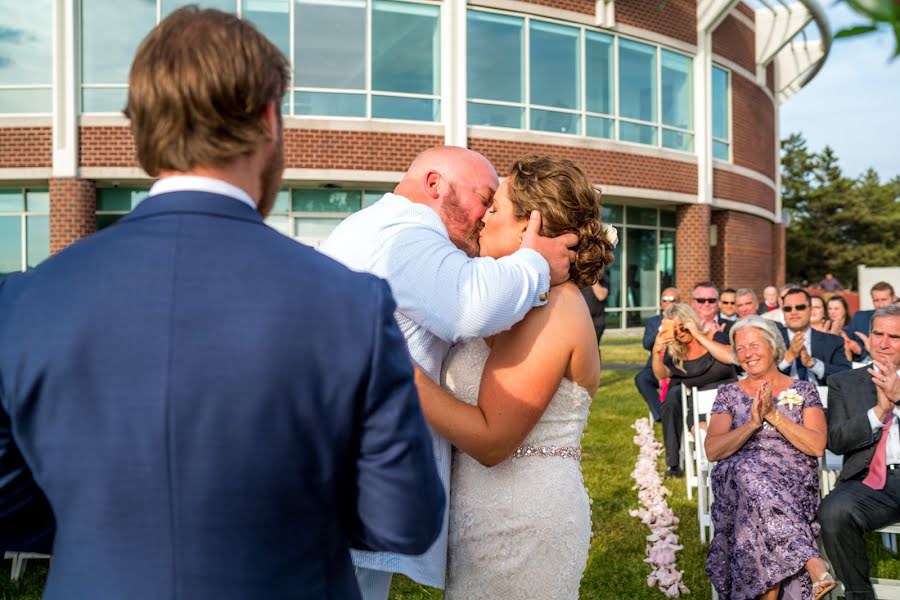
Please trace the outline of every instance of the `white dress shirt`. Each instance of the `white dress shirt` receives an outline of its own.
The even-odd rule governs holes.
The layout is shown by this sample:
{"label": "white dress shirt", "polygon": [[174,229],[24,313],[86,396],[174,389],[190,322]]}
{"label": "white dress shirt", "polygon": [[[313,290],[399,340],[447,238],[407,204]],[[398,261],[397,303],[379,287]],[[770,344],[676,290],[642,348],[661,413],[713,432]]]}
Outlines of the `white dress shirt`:
{"label": "white dress shirt", "polygon": [[[900,464],[900,408],[895,405],[893,409],[894,418],[892,420],[888,434],[888,438],[886,448],[886,464]],[[867,413],[868,417],[873,433],[884,427],[884,423],[878,420],[873,407]],[[900,370],[897,375],[900,376]]]}
{"label": "white dress shirt", "polygon": [[[818,385],[818,379],[824,378],[825,370],[824,362],[819,359],[812,356],[811,344],[812,328],[807,328],[804,333],[804,344],[807,354],[809,354],[813,361],[812,367],[807,367],[807,379],[812,382]],[[779,365],[779,370],[784,371],[790,368],[789,375],[794,379],[799,379],[795,362],[789,363],[783,358]],[[789,344],[796,334],[793,330],[788,329]]]}
{"label": "white dress shirt", "polygon": [[257,206],[247,192],[240,188],[224,181],[210,177],[187,175],[179,175],[160,179],[154,183],[147,196],[153,196],[165,193],[184,191],[193,191],[208,192],[226,196],[236,199],[248,205],[256,212]]}
{"label": "white dress shirt", "polygon": [[[489,258],[470,258],[451,242],[444,224],[432,209],[389,192],[374,205],[347,217],[318,249],[354,270],[368,272],[385,279],[389,284],[397,305],[395,317],[405,337],[412,358],[435,381],[440,381],[442,364],[452,343],[467,339],[487,336],[507,329],[523,318],[531,308],[545,303],[549,286],[549,268],[545,260],[534,250],[521,249],[512,255],[496,260]],[[400,572],[423,584],[443,588],[446,568],[447,540],[447,511],[440,536],[424,555],[411,556],[382,552],[352,551],[355,566],[389,572]],[[438,469],[449,498],[450,444],[433,433],[434,451]]]}

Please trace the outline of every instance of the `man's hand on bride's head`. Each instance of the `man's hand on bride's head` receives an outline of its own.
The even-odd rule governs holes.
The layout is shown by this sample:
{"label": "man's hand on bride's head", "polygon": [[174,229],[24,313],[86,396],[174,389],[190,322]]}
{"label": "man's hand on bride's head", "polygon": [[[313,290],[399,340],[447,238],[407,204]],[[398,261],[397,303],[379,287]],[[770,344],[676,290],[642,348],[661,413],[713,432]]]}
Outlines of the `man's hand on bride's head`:
{"label": "man's hand on bride's head", "polygon": [[577,234],[569,233],[553,238],[544,237],[540,235],[541,221],[541,213],[536,210],[531,213],[526,230],[523,234],[521,244],[522,248],[530,248],[542,255],[549,264],[550,270],[551,285],[556,285],[569,279],[570,264],[575,260],[575,252],[569,249],[578,243]]}

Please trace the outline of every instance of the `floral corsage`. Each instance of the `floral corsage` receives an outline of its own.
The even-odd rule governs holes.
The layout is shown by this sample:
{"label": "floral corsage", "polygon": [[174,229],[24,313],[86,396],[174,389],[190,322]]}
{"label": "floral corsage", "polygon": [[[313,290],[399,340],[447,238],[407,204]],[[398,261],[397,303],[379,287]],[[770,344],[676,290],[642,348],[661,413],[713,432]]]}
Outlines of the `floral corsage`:
{"label": "floral corsage", "polygon": [[789,410],[793,410],[796,406],[800,406],[803,404],[804,400],[800,393],[794,389],[790,388],[782,392],[778,395],[778,400],[777,405],[782,406],[787,406]]}

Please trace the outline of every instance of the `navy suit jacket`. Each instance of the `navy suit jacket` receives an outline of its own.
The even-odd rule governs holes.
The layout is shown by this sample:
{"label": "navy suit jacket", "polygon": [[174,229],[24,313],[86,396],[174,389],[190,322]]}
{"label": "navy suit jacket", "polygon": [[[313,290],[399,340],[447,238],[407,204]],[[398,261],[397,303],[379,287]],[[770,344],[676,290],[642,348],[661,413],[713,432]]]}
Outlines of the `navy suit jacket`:
{"label": "navy suit jacket", "polygon": [[[847,360],[844,350],[843,337],[811,329],[811,356],[820,360],[824,363],[824,376],[818,380],[818,385],[825,385],[830,375],[851,369],[851,363]],[[785,327],[780,329],[786,345],[790,345],[788,329]],[[785,372],[790,373],[790,368]]]}
{"label": "navy suit jacket", "polygon": [[57,521],[52,563],[43,598],[141,599],[359,598],[348,546],[413,554],[424,552],[440,531],[446,499],[434,465],[431,441],[419,407],[409,355],[393,314],[395,306],[386,282],[355,272],[267,227],[252,208],[232,198],[201,192],[177,192],[150,197],[115,225],[77,243],[28,272],[7,278],[0,286],[0,548],[14,548],[43,534],[52,524],[34,482],[44,491]]}
{"label": "navy suit jacket", "polygon": [[865,477],[878,442],[883,434],[887,433],[884,428],[880,429],[873,433],[866,412],[877,404],[876,388],[865,366],[835,375],[828,380],[828,409],[826,413],[828,429],[828,450],[843,456],[840,480],[847,480]]}
{"label": "navy suit jacket", "polygon": [[875,310],[862,310],[856,312],[852,317],[849,325],[844,330],[848,336],[852,338],[859,343],[861,351],[861,355],[854,355],[854,359],[861,362],[865,360],[868,356],[863,340],[855,334],[862,333],[867,336],[869,335],[871,318]]}

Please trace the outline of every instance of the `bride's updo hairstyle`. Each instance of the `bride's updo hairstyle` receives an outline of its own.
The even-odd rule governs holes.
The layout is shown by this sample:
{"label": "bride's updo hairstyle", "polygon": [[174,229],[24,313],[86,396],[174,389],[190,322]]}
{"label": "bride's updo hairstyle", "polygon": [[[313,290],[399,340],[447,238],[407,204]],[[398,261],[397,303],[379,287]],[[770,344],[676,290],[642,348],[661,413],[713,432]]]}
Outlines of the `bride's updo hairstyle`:
{"label": "bride's updo hairstyle", "polygon": [[613,246],[606,238],[600,219],[600,194],[583,170],[567,159],[555,159],[547,156],[529,155],[515,161],[509,172],[509,195],[516,216],[528,218],[532,210],[540,210],[542,218],[541,235],[553,238],[568,232],[577,234],[579,241],[572,249],[577,255],[570,268],[570,278],[578,287],[586,287],[599,281],[604,269],[614,261]]}

